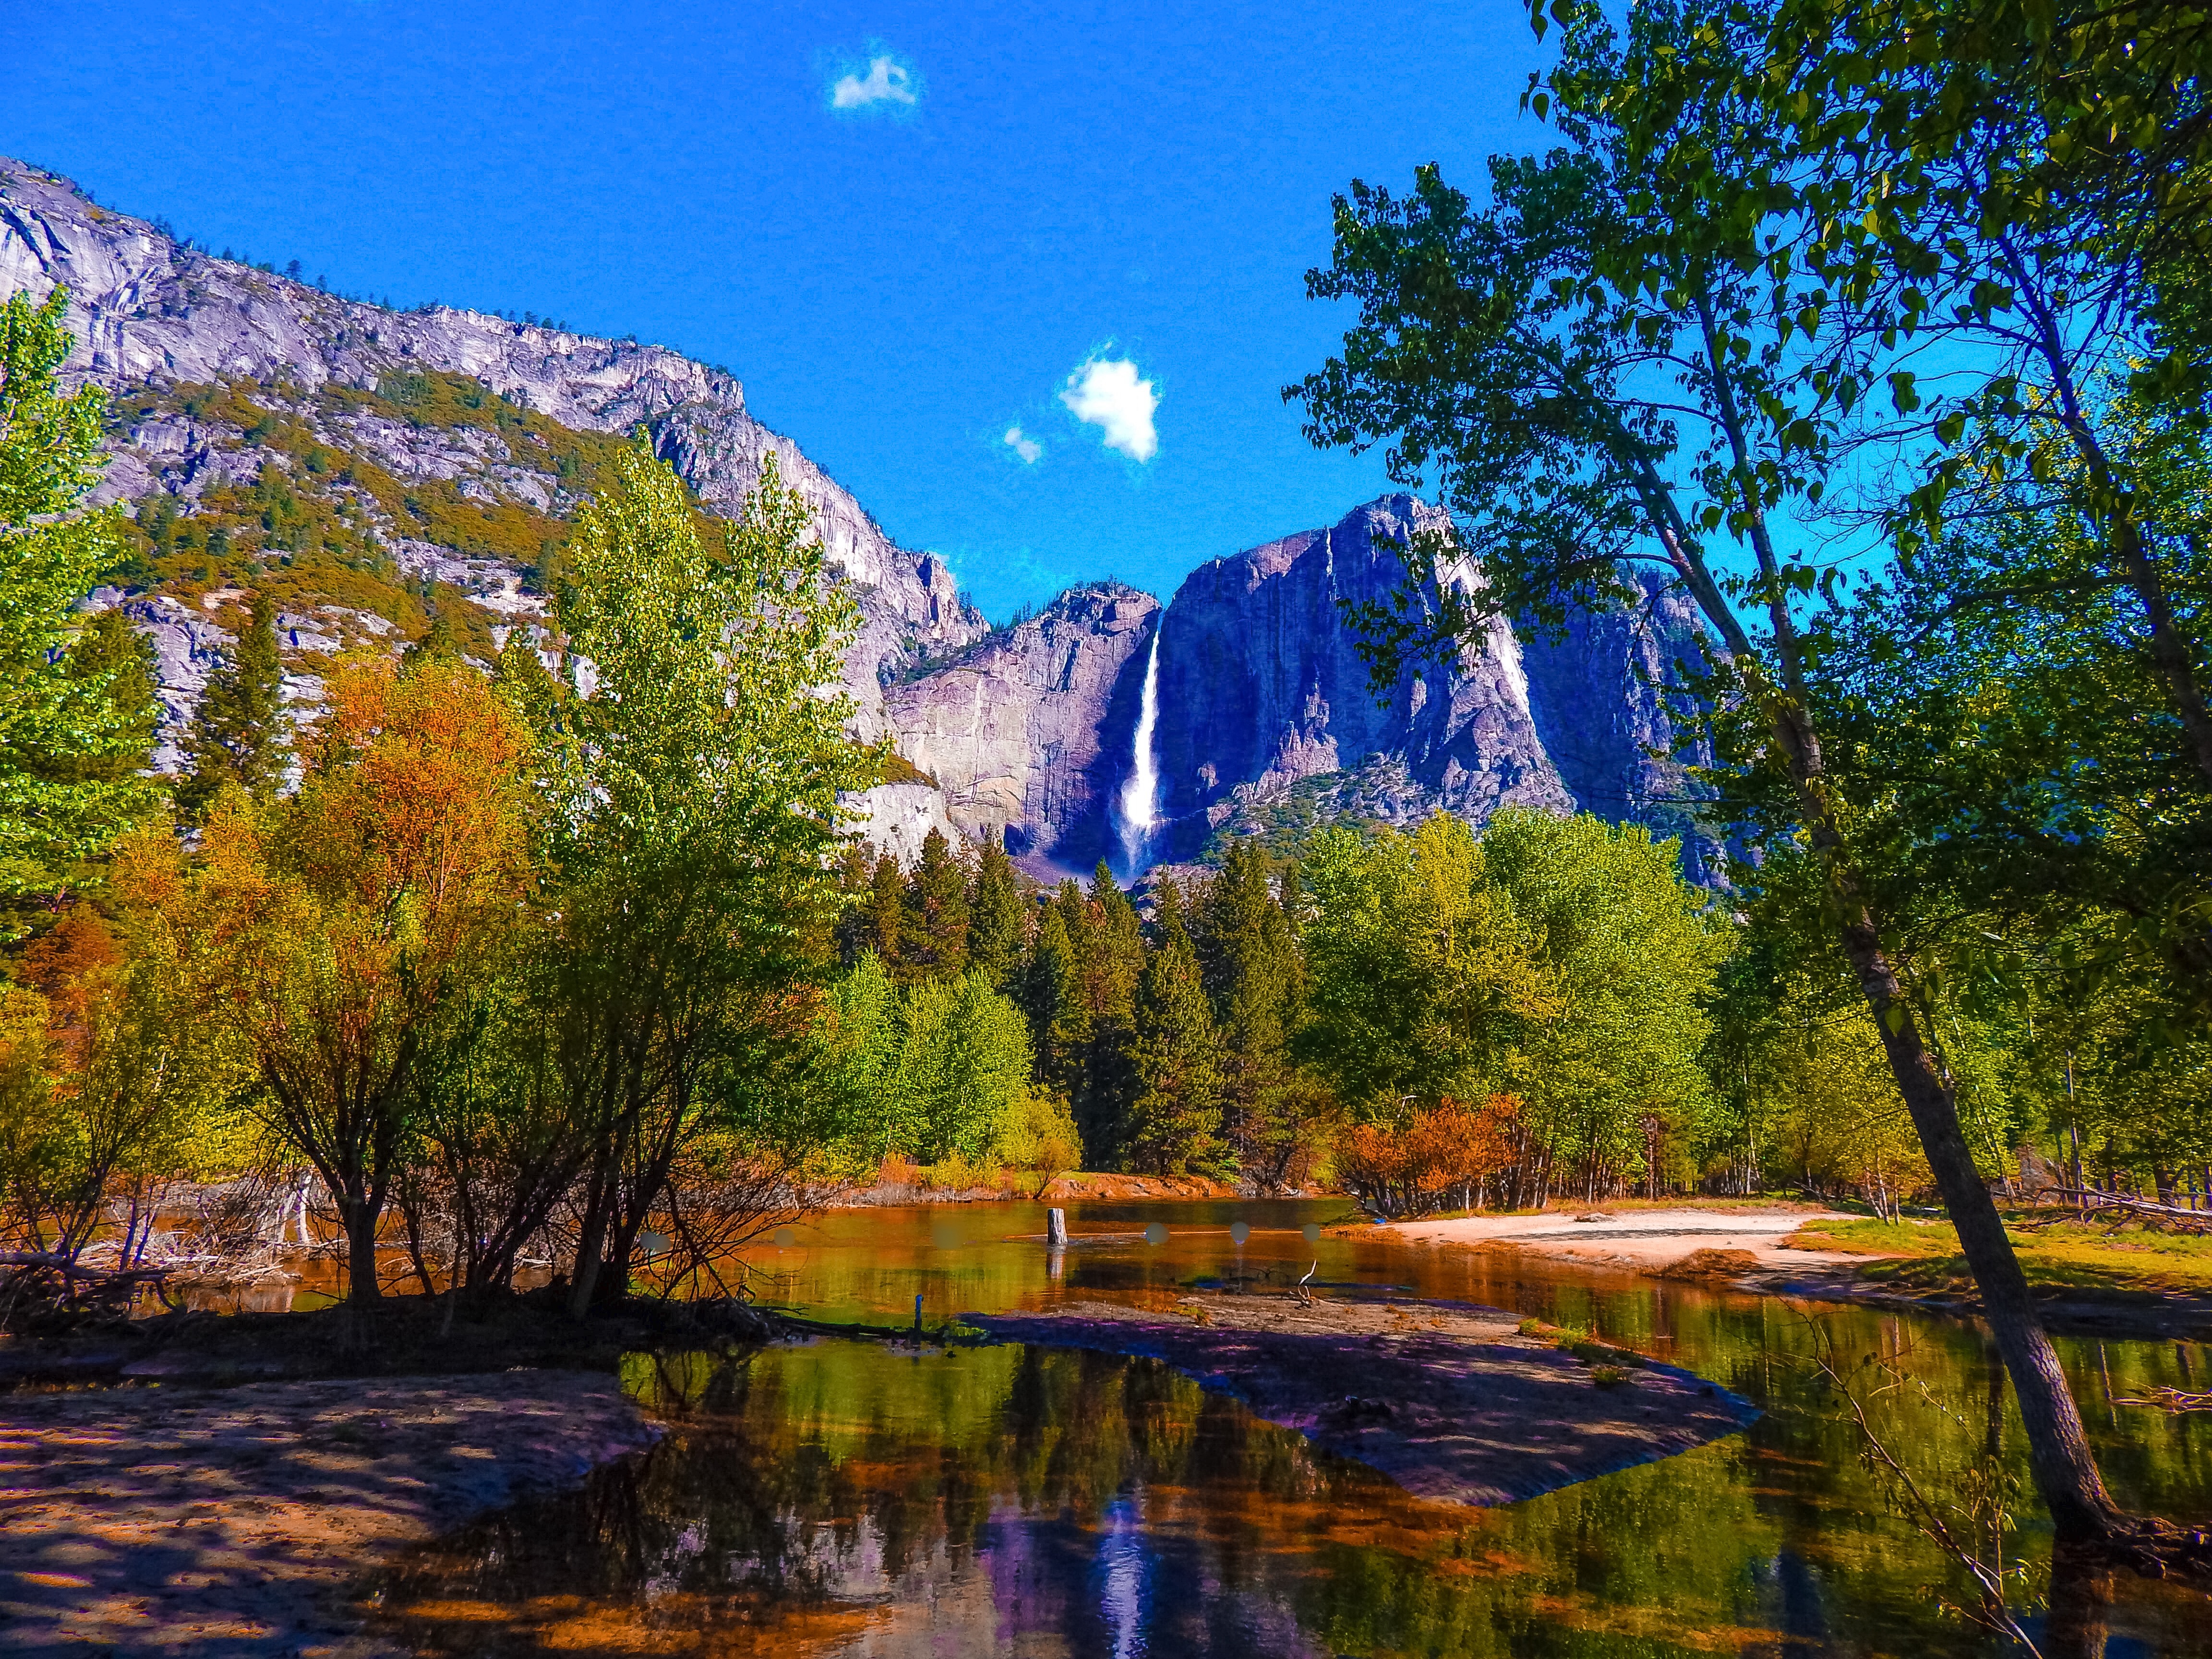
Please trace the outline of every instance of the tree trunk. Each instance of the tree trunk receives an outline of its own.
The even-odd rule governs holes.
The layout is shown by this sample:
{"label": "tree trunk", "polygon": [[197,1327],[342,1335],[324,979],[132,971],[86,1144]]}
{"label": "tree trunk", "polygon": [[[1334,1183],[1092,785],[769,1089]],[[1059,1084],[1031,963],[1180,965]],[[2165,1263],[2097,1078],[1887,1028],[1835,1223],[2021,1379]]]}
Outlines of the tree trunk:
{"label": "tree trunk", "polygon": [[[1924,1044],[1863,901],[1846,909],[1843,943],[1875,1018],[1894,1075],[1979,1291],[1984,1316],[2014,1385],[2028,1441],[2033,1476],[2062,1537],[2097,1536],[2121,1529],[2124,1518],[2106,1493],[2080,1416],[1990,1193],[1976,1167],[1953,1099]],[[1851,878],[1848,866],[1838,857],[1832,862],[1839,886]]]}
{"label": "tree trunk", "polygon": [[[1775,745],[1796,788],[1803,826],[1828,877],[1828,897],[1838,919],[1844,951],[1874,1017],[1887,1059],[1981,1296],[1984,1315],[2014,1382],[2030,1448],[2032,1473],[2061,1536],[2091,1536],[2118,1531],[2125,1522],[2104,1487],[2081,1422],[1993,1201],[1977,1169],[1950,1090],[1920,1033],[1900,981],[1881,943],[1881,926],[1844,835],[1810,710],[1802,648],[1767,525],[1730,374],[1706,294],[1698,287],[1695,295],[1713,376],[1717,414],[1731,451],[1750,543],[1760,573],[1782,682],[1763,688]],[[1723,605],[1708,617],[1759,683],[1759,659],[1734,611]],[[1676,569],[1696,574],[1690,585],[1704,606],[1712,583],[1699,558],[1674,541],[1668,524],[1655,525]]]}
{"label": "tree trunk", "polygon": [[373,1305],[380,1300],[380,1285],[376,1258],[378,1212],[364,1194],[347,1195],[343,1216],[348,1245],[349,1302],[357,1307]]}

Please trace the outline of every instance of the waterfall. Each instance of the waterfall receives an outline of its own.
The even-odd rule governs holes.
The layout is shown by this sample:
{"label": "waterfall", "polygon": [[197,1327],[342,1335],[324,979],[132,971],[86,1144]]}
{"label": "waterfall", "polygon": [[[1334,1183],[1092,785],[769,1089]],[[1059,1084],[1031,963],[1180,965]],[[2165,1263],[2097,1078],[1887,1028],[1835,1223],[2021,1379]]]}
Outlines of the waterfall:
{"label": "waterfall", "polygon": [[1131,770],[1120,794],[1117,813],[1125,871],[1131,879],[1141,872],[1141,860],[1157,823],[1158,777],[1154,741],[1158,710],[1158,668],[1160,627],[1156,622],[1142,686],[1139,716],[1133,735]]}

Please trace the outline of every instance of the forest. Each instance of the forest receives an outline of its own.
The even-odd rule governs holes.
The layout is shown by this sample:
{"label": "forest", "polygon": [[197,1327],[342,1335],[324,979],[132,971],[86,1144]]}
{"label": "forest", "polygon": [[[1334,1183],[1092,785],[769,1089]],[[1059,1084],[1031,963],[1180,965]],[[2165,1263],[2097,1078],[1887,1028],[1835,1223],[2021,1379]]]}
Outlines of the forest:
{"label": "forest", "polygon": [[1562,0],[1533,15],[1558,55],[1524,100],[1545,141],[1456,183],[1425,167],[1407,194],[1357,183],[1334,204],[1333,255],[1308,290],[1357,311],[1339,355],[1286,392],[1316,446],[1382,450],[1391,476],[1451,509],[1454,536],[1406,546],[1404,587],[1357,618],[1380,685],[1410,656],[1456,651],[1502,614],[1533,631],[1634,597],[1633,568],[1654,564],[1699,605],[1708,642],[1690,675],[1715,754],[1691,805],[1729,837],[1725,887],[1686,884],[1673,842],[1583,815],[1319,830],[1289,848],[1238,841],[1127,894],[1107,872],[1040,889],[997,848],[931,840],[910,870],[860,841],[843,799],[897,762],[854,738],[834,684],[858,614],[772,465],[738,520],[715,524],[644,442],[592,452],[589,496],[564,524],[511,514],[486,531],[537,554],[561,648],[548,658],[428,597],[392,649],[344,656],[310,718],[280,696],[277,545],[171,779],[148,771],[158,710],[144,642],[84,596],[140,559],[179,557],[177,524],[91,507],[107,411],[97,388],[63,391],[64,295],[9,300],[0,332],[0,1322],[138,1292],[238,1250],[289,1189],[344,1243],[349,1296],[500,1293],[525,1263],[550,1264],[578,1315],[636,1293],[728,1293],[746,1243],[843,1192],[890,1180],[964,1189],[1083,1169],[1214,1178],[1254,1192],[1340,1190],[1380,1217],[1682,1193],[1854,1194],[1881,1215],[1938,1202],[1956,1226],[2036,1446],[2036,1481],[2063,1527],[2114,1524],[1995,1206],[2016,1188],[2212,1207],[2212,672],[2205,287],[2212,169],[2200,15],[1898,0],[1663,0],[1627,15]]}

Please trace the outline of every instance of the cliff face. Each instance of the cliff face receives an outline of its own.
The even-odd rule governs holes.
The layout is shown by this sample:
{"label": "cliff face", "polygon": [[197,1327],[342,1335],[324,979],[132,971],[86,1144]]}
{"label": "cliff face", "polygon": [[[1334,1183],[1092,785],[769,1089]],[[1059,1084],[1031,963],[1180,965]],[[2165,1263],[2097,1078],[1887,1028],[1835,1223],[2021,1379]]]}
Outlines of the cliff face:
{"label": "cliff face", "polygon": [[1316,775],[1358,769],[1372,757],[1395,757],[1437,805],[1479,821],[1507,803],[1568,811],[1573,803],[1535,728],[1519,642],[1503,622],[1449,663],[1404,665],[1387,696],[1378,701],[1339,605],[1386,597],[1401,568],[1390,544],[1444,521],[1439,511],[1399,495],[1358,509],[1333,528],[1292,536],[1198,568],[1176,593],[1161,630],[1158,750],[1167,849],[1182,854],[1226,817],[1230,795],[1241,785],[1263,794]]}
{"label": "cliff face", "polygon": [[972,836],[1001,835],[1010,852],[1042,856],[1077,868],[1104,852],[1110,835],[1110,797],[1127,771],[1143,655],[1160,608],[1154,598],[1115,583],[1071,589],[1034,617],[991,635],[948,663],[886,690],[887,712],[904,757],[938,780],[954,822]]}
{"label": "cliff face", "polygon": [[1540,737],[1577,807],[1606,818],[1642,823],[1658,834],[1682,837],[1685,874],[1694,882],[1712,883],[1721,876],[1722,848],[1695,817],[1695,804],[1704,792],[1691,775],[1692,769],[1711,765],[1711,744],[1694,730],[1692,700],[1683,689],[1686,672],[1701,665],[1703,629],[1693,603],[1685,593],[1669,592],[1655,572],[1637,578],[1641,597],[1629,608],[1572,616],[1564,640],[1534,640],[1523,648],[1532,710]]}
{"label": "cliff face", "polygon": [[[971,833],[1004,832],[1009,846],[1079,871],[1101,856],[1127,862],[1118,795],[1137,768],[1133,741],[1147,655],[1158,633],[1157,821],[1138,861],[1190,860],[1218,833],[1299,832],[1334,819],[1411,824],[1441,807],[1480,823],[1508,804],[1635,821],[1686,838],[1686,870],[1707,879],[1714,853],[1691,822],[1684,763],[1668,757],[1680,710],[1668,697],[1677,655],[1695,653],[1696,623],[1686,605],[1649,588],[1637,609],[1575,617],[1563,641],[1523,646],[1504,619],[1447,662],[1408,663],[1378,700],[1340,605],[1385,598],[1401,568],[1394,544],[1446,522],[1439,511],[1401,494],[1359,507],[1334,526],[1285,538],[1193,571],[1163,611],[1129,589],[1076,589],[1037,617],[892,690],[889,711],[903,753],[945,785],[954,818]],[[1470,584],[1480,573],[1463,567],[1451,580]]]}
{"label": "cliff face", "polygon": [[[373,391],[396,377],[425,371],[465,376],[516,406],[580,433],[621,434],[642,422],[656,447],[710,508],[732,513],[773,453],[782,481],[807,500],[828,556],[860,591],[865,627],[846,675],[869,736],[881,728],[880,674],[973,641],[987,630],[938,558],[897,548],[852,497],[787,440],[750,417],[738,380],[659,346],[601,339],[443,307],[404,313],[345,301],[294,280],[194,251],[143,222],[101,210],[52,174],[0,157],[0,299],[21,290],[41,298],[58,282],[70,290],[70,327],[79,341],[65,371],[118,393],[144,387],[256,386],[341,454],[366,458],[402,481],[436,477],[489,503],[516,501],[558,514],[578,501],[564,477],[502,431],[456,431],[331,410],[318,395],[333,387]],[[191,505],[212,484],[253,485],[273,460],[221,421],[166,410],[118,432],[106,495],[136,501],[160,490]],[[395,522],[380,538],[404,574],[453,582],[510,622],[535,616],[536,602],[517,592],[512,560],[473,558],[471,548],[439,544]]]}
{"label": "cliff face", "polygon": [[[1036,617],[994,632],[963,601],[941,559],[896,547],[846,490],[749,413],[738,380],[669,350],[442,307],[395,313],[193,250],[145,222],[103,210],[53,175],[0,158],[0,296],[69,286],[72,374],[113,394],[106,497],[131,506],[151,563],[134,594],[104,589],[94,604],[121,604],[156,647],[167,722],[155,761],[173,768],[179,736],[258,584],[278,597],[288,699],[311,718],[330,658],[341,648],[395,649],[425,627],[434,603],[481,656],[515,629],[541,640],[543,568],[621,435],[640,427],[710,509],[733,514],[769,459],[809,504],[829,557],[859,594],[864,626],[845,667],[864,738],[885,734],[940,787],[889,785],[860,799],[878,843],[909,856],[931,826],[1001,837],[1036,871],[1191,857],[1217,834],[1306,826],[1338,817],[1407,823],[1441,806],[1479,821],[1507,803],[1638,819],[1671,833],[1687,824],[1684,767],[1664,755],[1676,728],[1670,665],[1698,637],[1688,607],[1651,589],[1632,611],[1577,618],[1563,641],[1523,647],[1504,622],[1449,662],[1408,665],[1378,702],[1339,606],[1386,595],[1399,569],[1392,544],[1443,517],[1406,495],[1194,570],[1168,605],[1116,583],[1073,588]],[[1143,838],[1119,821],[1153,643],[1158,644],[1155,825]],[[1713,850],[1692,838],[1689,867],[1703,875]]]}

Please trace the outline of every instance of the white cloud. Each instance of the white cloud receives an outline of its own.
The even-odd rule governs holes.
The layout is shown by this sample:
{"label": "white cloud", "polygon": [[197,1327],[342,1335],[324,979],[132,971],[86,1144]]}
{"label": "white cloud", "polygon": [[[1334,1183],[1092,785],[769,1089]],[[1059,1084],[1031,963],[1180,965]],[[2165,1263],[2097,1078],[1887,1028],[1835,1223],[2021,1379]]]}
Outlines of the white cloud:
{"label": "white cloud", "polygon": [[1024,435],[1020,426],[1017,424],[1009,428],[1005,434],[1003,441],[1011,447],[1025,465],[1034,465],[1042,455],[1042,444]]}
{"label": "white cloud", "polygon": [[870,60],[866,78],[848,73],[835,83],[832,97],[833,107],[840,109],[859,108],[887,100],[912,106],[917,99],[909,71],[888,55],[880,55]]}
{"label": "white cloud", "polygon": [[1157,451],[1158,443],[1153,416],[1158,402],[1151,380],[1139,379],[1136,366],[1131,361],[1095,358],[1084,363],[1071,375],[1059,397],[1078,420],[1100,427],[1104,444],[1140,463],[1148,461]]}

